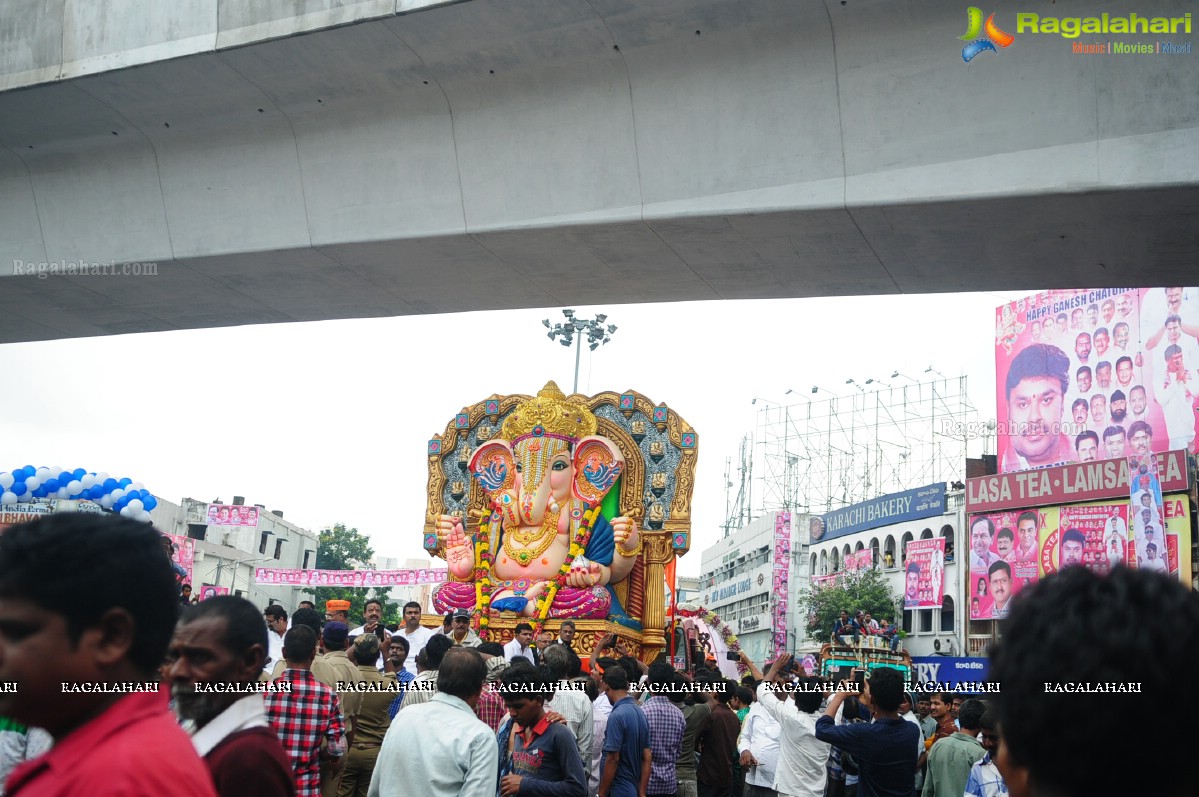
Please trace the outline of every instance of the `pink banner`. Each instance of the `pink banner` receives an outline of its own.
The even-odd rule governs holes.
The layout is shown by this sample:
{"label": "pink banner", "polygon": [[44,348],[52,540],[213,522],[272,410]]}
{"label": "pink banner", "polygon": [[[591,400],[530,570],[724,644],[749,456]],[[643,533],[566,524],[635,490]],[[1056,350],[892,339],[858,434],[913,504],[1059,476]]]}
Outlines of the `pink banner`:
{"label": "pink banner", "polygon": [[938,537],[933,539],[912,540],[906,545],[904,609],[924,608],[941,608],[944,594],[944,560],[945,538]]}
{"label": "pink banner", "polygon": [[209,584],[204,584],[199,591],[199,600],[203,601],[210,598],[222,595],[229,595],[229,587],[218,586]]}
{"label": "pink banner", "polygon": [[258,526],[259,508],[234,505],[209,504],[207,511],[207,524],[211,526],[254,527]]}
{"label": "pink banner", "polygon": [[[186,572],[185,580],[179,583],[193,584],[194,564],[194,547],[195,541],[189,537],[176,535],[166,535],[172,542],[172,563]],[[178,580],[184,577],[176,571]]]}
{"label": "pink banner", "polygon": [[788,603],[788,586],[790,559],[791,512],[777,512],[775,520],[774,547],[774,556],[772,566],[772,587],[774,595],[772,618],[773,653],[775,657],[788,650],[786,618]]}
{"label": "pink banner", "polygon": [[969,613],[971,619],[1001,619],[1006,617],[1011,598],[1020,590],[1038,579],[1037,562],[1041,529],[1048,528],[1048,519],[1045,513],[1035,509],[1028,509],[970,516],[970,547],[967,554],[969,565],[967,591],[970,600]]}
{"label": "pink banner", "polygon": [[870,569],[874,564],[873,549],[869,548],[864,548],[863,550],[854,552],[844,558],[844,567],[846,572],[853,573],[859,572]]}
{"label": "pink banner", "polygon": [[255,583],[260,584],[281,584],[317,587],[332,586],[366,587],[422,585],[443,583],[448,577],[447,569],[353,570],[316,570],[268,568],[255,569]]}
{"label": "pink banner", "polygon": [[1178,449],[1195,452],[1199,382],[1199,339],[1193,334],[1199,324],[1199,288],[1123,288],[1058,290],[1032,295],[997,308],[995,344],[997,386],[999,469],[1002,473]]}

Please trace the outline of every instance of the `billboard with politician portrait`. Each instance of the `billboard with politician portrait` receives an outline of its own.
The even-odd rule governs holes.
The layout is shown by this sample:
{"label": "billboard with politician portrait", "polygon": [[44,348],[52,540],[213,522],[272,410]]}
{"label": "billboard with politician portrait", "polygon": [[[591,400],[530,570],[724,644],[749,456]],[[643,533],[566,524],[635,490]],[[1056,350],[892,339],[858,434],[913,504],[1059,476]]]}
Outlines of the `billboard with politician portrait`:
{"label": "billboard with politician portrait", "polygon": [[968,577],[969,613],[971,619],[1000,619],[1007,616],[1011,598],[1021,589],[1038,579],[1038,563],[1042,549],[1042,537],[1052,520],[1045,512],[1034,509],[1024,509],[972,515],[969,527]]}
{"label": "billboard with politician portrait", "polygon": [[1199,288],[1112,288],[1048,291],[997,307],[995,342],[1000,473],[1178,449],[1195,452],[1199,399]]}
{"label": "billboard with politician portrait", "polygon": [[940,608],[944,598],[945,537],[908,541],[906,548],[904,609],[931,608]]}

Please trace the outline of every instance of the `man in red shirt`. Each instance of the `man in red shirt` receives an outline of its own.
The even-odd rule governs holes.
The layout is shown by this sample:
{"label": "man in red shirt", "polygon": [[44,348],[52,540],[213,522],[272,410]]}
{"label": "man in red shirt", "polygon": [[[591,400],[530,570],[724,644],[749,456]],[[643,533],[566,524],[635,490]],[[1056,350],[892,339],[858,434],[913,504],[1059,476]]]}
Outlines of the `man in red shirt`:
{"label": "man in red shirt", "polygon": [[[316,634],[307,626],[294,626],[285,636],[283,653],[288,667],[274,683],[278,686],[289,684],[290,691],[272,691],[265,695],[265,707],[268,720],[277,733],[291,761],[295,776],[297,797],[318,797],[321,793],[319,761],[322,754],[338,760],[346,751],[345,727],[337,695],[333,690],[318,681],[309,670],[316,653]],[[321,753],[322,739],[328,739],[327,752]]]}
{"label": "man in red shirt", "polygon": [[19,691],[0,693],[0,714],[48,730],[56,740],[52,751],[15,769],[6,783],[6,794],[22,797],[70,797],[84,792],[91,797],[216,797],[211,778],[188,738],[167,710],[167,690],[158,690],[157,672],[176,622],[178,588],[159,534],[150,525],[112,515],[60,513],[9,528],[0,538],[0,681],[17,683]]}
{"label": "man in red shirt", "polygon": [[295,787],[291,764],[273,728],[267,723],[262,693],[225,691],[205,692],[202,687],[216,684],[248,690],[255,688],[266,658],[268,632],[255,605],[241,597],[218,596],[187,610],[179,622],[167,654],[167,674],[179,717],[191,724],[192,740],[198,754],[204,757],[220,797],[254,794],[258,797],[294,797]]}

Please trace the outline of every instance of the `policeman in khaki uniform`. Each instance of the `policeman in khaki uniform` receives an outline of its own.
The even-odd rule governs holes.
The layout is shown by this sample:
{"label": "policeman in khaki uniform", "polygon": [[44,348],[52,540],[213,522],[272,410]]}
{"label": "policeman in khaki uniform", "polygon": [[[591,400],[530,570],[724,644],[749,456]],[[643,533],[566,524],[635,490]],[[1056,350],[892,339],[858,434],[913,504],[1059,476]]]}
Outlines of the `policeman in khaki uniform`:
{"label": "policeman in khaki uniform", "polygon": [[[357,665],[358,702],[345,765],[337,792],[337,797],[366,797],[381,744],[390,724],[389,708],[400,687],[393,671],[381,675],[375,666],[379,653],[379,638],[373,634],[363,634],[356,639],[350,650],[350,657]],[[385,666],[391,668],[389,658]]]}

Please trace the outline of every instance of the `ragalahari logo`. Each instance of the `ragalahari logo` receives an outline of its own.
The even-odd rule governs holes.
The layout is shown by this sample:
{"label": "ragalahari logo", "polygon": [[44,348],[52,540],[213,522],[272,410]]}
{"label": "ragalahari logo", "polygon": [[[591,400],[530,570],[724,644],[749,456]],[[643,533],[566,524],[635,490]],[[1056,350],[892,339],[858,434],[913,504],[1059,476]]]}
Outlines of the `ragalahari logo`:
{"label": "ragalahari logo", "polygon": [[[1014,40],[1013,36],[997,27],[994,22],[994,13],[987,17],[984,25],[982,11],[976,7],[969,7],[967,11],[968,17],[968,31],[958,39],[968,42],[963,48],[962,55],[964,61],[969,62],[980,53],[987,50],[998,52],[997,48],[1007,48]],[[981,38],[980,33],[984,34]]]}

